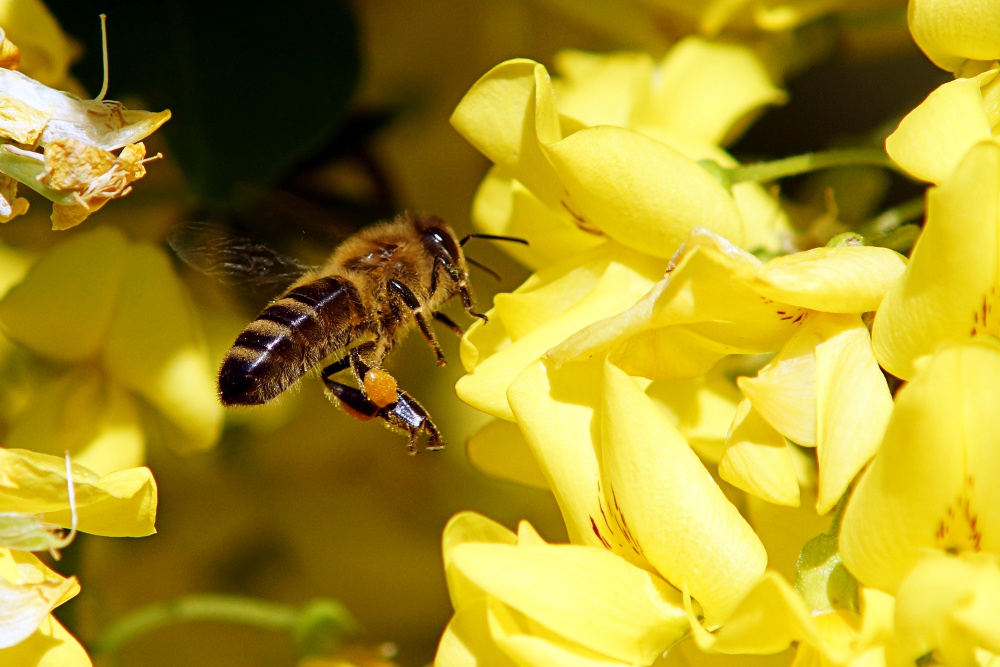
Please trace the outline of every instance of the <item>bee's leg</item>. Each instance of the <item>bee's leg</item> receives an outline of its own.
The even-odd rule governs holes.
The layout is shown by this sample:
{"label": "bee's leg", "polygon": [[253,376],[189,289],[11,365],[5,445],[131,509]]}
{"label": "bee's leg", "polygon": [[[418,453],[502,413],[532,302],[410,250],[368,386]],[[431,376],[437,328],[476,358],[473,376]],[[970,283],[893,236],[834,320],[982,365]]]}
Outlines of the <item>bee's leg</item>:
{"label": "bee's leg", "polygon": [[350,358],[348,354],[345,357],[325,367],[321,372],[321,376],[325,382],[334,375],[350,367]]}
{"label": "bee's leg", "polygon": [[447,364],[434,333],[422,311],[422,305],[410,289],[398,281],[394,279],[389,281],[389,286],[406,306],[411,309],[423,337],[433,350],[436,356],[438,365],[441,366]]}
{"label": "bee's leg", "polygon": [[428,434],[428,443],[426,449],[430,451],[442,449],[444,445],[441,435],[424,408],[411,396],[405,391],[397,390],[397,400],[389,405],[380,407],[371,401],[358,389],[324,378],[325,383],[335,397],[340,401],[346,412],[353,417],[360,420],[369,420],[377,417],[383,419],[390,427],[409,434],[408,448],[411,455],[417,453],[416,440],[422,432]]}
{"label": "bee's leg", "polygon": [[440,266],[456,284],[465,312],[471,316],[479,318],[488,323],[488,316],[475,310],[473,298],[469,288],[467,275],[458,268],[452,260],[438,256],[435,261],[435,267]]}
{"label": "bee's leg", "polygon": [[416,440],[419,433],[425,432],[428,436],[427,450],[431,451],[443,449],[445,445],[440,433],[427,412],[413,397],[403,390],[398,390],[397,403],[382,409],[379,414],[391,427],[408,432],[410,437],[409,450],[412,455],[416,453]]}
{"label": "bee's leg", "polygon": [[324,375],[323,379],[324,383],[331,393],[339,400],[342,407],[348,415],[360,421],[368,421],[378,416],[381,408],[373,403],[358,389],[330,379]]}
{"label": "bee's leg", "polygon": [[388,406],[397,401],[397,382],[391,374],[382,369],[375,363],[374,354],[375,348],[374,344],[367,343],[352,348],[348,356],[349,363],[361,387],[362,395],[380,408]]}
{"label": "bee's leg", "polygon": [[439,312],[435,312],[432,316],[434,319],[455,333],[456,335],[461,336],[465,333],[464,329],[456,323],[449,317],[443,313]]}

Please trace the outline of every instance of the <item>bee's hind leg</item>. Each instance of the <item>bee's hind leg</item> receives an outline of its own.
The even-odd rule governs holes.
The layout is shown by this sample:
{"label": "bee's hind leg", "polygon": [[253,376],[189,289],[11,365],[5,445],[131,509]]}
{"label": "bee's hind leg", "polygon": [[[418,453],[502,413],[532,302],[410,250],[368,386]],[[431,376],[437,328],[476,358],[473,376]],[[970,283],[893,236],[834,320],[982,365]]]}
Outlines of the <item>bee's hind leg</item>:
{"label": "bee's hind leg", "polygon": [[389,427],[407,433],[409,437],[408,449],[411,455],[417,453],[416,440],[421,433],[428,434],[428,443],[426,449],[430,451],[442,449],[444,444],[440,433],[427,412],[413,397],[403,390],[397,390],[397,401],[389,405],[380,407],[367,398],[361,390],[332,380],[324,376],[324,382],[333,395],[339,400],[347,413],[354,418],[361,420],[370,420],[377,417],[383,419]]}

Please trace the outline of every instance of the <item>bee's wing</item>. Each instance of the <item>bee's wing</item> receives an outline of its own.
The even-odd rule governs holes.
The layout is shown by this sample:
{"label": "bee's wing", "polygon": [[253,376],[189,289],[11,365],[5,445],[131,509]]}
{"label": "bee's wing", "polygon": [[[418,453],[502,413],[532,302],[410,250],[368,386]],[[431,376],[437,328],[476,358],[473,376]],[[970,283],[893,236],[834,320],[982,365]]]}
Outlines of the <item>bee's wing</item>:
{"label": "bee's wing", "polygon": [[281,254],[265,245],[248,238],[233,235],[223,226],[202,222],[191,222],[177,226],[168,233],[167,242],[181,260],[198,272],[211,277],[226,285],[241,285],[253,287],[288,285],[313,267]]}

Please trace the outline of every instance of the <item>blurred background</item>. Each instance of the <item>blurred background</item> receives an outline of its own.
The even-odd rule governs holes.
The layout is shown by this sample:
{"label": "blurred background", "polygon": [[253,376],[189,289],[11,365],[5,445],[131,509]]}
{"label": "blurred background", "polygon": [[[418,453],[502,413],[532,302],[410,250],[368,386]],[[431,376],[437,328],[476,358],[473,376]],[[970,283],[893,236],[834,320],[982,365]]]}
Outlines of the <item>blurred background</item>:
{"label": "blurred background", "polygon": [[[589,4],[557,0],[358,0],[354,2],[287,0],[262,12],[244,3],[174,0],[154,4],[60,0],[47,5],[73,43],[76,58],[71,71],[81,94],[93,96],[102,84],[100,13],[108,14],[109,93],[131,108],[172,111],[174,117],[148,141],[149,153],[164,153],[128,197],[111,203],[80,227],[60,234],[50,231],[47,203],[30,195],[32,212],[0,228],[0,242],[26,259],[95,225],[114,226],[131,239],[164,244],[169,229],[188,220],[220,223],[306,262],[320,262],[342,238],[365,225],[405,209],[435,212],[466,234],[473,194],[489,163],[450,128],[448,118],[465,91],[491,67],[510,57],[529,57],[550,66],[558,49],[665,51],[675,38],[696,29],[683,3],[623,2],[622,21],[607,22]],[[451,612],[441,563],[440,534],[449,517],[461,510],[479,511],[511,527],[526,518],[551,542],[566,538],[551,494],[490,479],[467,462],[464,443],[487,419],[458,400],[452,388],[461,371],[456,338],[440,334],[449,366],[439,369],[421,337],[412,334],[392,355],[389,370],[430,412],[450,445],[443,452],[407,456],[405,439],[375,424],[352,421],[326,399],[315,377],[273,406],[229,413],[220,441],[209,451],[183,457],[169,446],[170,433],[149,427],[146,459],[159,486],[158,534],[138,540],[80,536],[55,569],[80,576],[83,592],[55,613],[86,646],[115,621],[142,607],[193,593],[229,593],[296,605],[321,597],[342,601],[365,628],[356,642],[372,649],[391,643],[395,663],[414,666],[428,663]],[[742,159],[763,159],[869,140],[946,78],[909,42],[903,2],[868,3],[864,14],[826,14],[787,31],[759,36],[759,40],[786,54],[790,104],[765,115],[731,151]],[[298,657],[286,635],[221,623],[188,623],[156,630],[127,645],[117,665],[293,665]],[[226,288],[177,262],[216,363],[274,292]],[[919,192],[902,179],[884,173],[838,202],[844,223]],[[493,293],[516,288],[527,272],[486,242],[470,253],[502,275],[501,282],[473,268],[472,279],[481,308],[488,309]],[[825,211],[824,193],[838,174],[829,171],[823,181],[796,178],[782,185],[792,205],[813,218]],[[451,308],[452,319],[469,324],[460,308]]]}

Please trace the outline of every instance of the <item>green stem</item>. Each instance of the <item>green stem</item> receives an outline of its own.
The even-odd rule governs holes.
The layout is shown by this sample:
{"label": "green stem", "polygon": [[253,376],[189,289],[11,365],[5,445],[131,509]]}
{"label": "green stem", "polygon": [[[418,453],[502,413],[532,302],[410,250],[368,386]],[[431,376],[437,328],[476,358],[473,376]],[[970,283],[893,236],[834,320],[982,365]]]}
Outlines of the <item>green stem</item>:
{"label": "green stem", "polygon": [[878,216],[859,227],[857,232],[867,237],[877,237],[888,233],[896,229],[905,223],[923,217],[925,207],[924,196],[922,195],[901,203],[882,212]]}
{"label": "green stem", "polygon": [[898,169],[882,149],[864,148],[853,148],[849,149],[837,149],[793,156],[772,161],[741,165],[729,168],[707,161],[701,162],[711,171],[717,174],[721,171],[724,175],[724,181],[729,185],[750,181],[759,183],[772,181],[782,178],[833,167],[870,165],[894,169]]}
{"label": "green stem", "polygon": [[268,630],[289,632],[294,635],[303,654],[311,654],[319,652],[342,634],[358,632],[358,623],[341,604],[328,600],[316,600],[302,607],[277,604],[239,596],[200,594],[187,596],[170,602],[153,604],[138,610],[115,623],[98,638],[91,648],[94,653],[116,653],[135,638],[164,626],[191,621],[220,621],[256,627]]}

